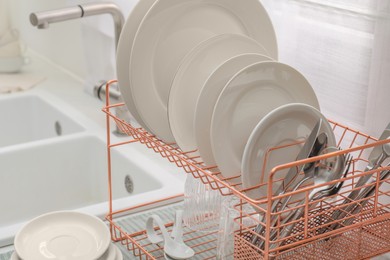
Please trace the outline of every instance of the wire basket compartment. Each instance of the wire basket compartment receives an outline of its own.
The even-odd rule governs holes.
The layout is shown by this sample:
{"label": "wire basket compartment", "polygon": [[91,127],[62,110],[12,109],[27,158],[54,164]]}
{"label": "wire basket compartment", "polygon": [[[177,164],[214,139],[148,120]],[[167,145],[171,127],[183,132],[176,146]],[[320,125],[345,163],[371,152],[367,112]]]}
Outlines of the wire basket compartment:
{"label": "wire basket compartment", "polygon": [[[390,140],[379,141],[375,138],[337,123],[330,121],[341,150],[336,152],[277,166],[268,174],[268,179],[262,184],[244,189],[242,186],[240,173],[230,178],[224,178],[216,166],[206,166],[195,151],[181,151],[176,144],[167,144],[141,128],[137,128],[114,115],[111,110],[124,104],[109,105],[109,97],[103,111],[107,117],[107,140],[108,152],[112,147],[138,142],[175,164],[189,174],[218,191],[224,196],[232,196],[240,201],[232,208],[238,212],[235,220],[237,228],[234,232],[234,251],[231,259],[364,259],[390,251],[390,179],[380,180],[381,172],[390,168],[386,167],[367,172],[363,171],[368,162],[366,158],[373,147],[389,143]],[[316,186],[312,184],[303,186],[297,190],[277,196],[272,195],[274,190],[283,180],[279,174],[291,168],[312,163],[343,154],[353,154],[353,161],[347,175],[338,180]],[[164,259],[162,248],[147,242],[145,230],[129,233],[115,221],[117,216],[125,214],[153,203],[116,211],[112,211],[112,188],[110,188],[110,206],[107,218],[111,225],[112,240],[120,242],[139,259]],[[216,237],[219,233],[197,234],[185,229],[185,240],[193,247],[196,253],[195,259],[216,259]],[[329,197],[309,200],[309,193],[320,186],[344,182],[342,189],[337,193]],[[111,145],[110,132],[110,121],[115,122],[119,129],[130,137],[129,141]],[[362,190],[368,187],[375,187],[375,191],[371,196],[358,200],[348,201],[348,195],[354,190]],[[291,200],[285,209],[271,212],[271,204],[281,198],[299,194],[291,198],[301,198]],[[249,190],[261,187],[266,187],[269,195],[254,199],[247,196]],[[357,188],[355,186],[360,177],[370,174],[372,182]],[[298,210],[303,214],[290,221],[285,221],[287,215]],[[269,150],[265,158],[275,150],[302,144],[298,142],[281,147],[274,147]],[[290,234],[284,235],[282,231],[288,226],[292,226]],[[263,227],[263,231],[260,235],[254,231],[258,225]],[[336,212],[345,212],[343,218],[334,218]],[[353,207],[356,211],[347,213],[346,206]],[[172,198],[164,198],[155,202],[156,204]],[[254,236],[261,242],[253,243]],[[108,88],[116,81],[112,81],[107,84]],[[110,180],[112,172],[109,168],[108,175]],[[276,223],[271,223],[271,219],[277,219]],[[173,223],[167,223],[167,227],[171,227]],[[303,172],[298,174],[303,177]]]}

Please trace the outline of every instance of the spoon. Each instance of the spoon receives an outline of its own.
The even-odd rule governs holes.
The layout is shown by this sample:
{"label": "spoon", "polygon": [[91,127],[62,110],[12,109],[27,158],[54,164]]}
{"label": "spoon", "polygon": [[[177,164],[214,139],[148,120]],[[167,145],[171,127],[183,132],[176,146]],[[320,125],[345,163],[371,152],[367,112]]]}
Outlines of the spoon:
{"label": "spoon", "polygon": [[[314,182],[314,186],[318,186],[340,178],[343,176],[346,163],[346,159],[344,155],[330,157],[320,162],[319,166],[315,167],[313,180]],[[329,196],[329,194],[335,192],[330,192],[334,186],[337,186],[337,184],[330,184],[314,188],[310,193],[308,197],[308,201],[313,201],[313,198],[317,200],[324,197]],[[282,225],[293,220],[299,219],[303,215],[305,208],[301,207],[299,209],[292,212],[282,221]],[[290,235],[297,222],[296,222],[284,228],[279,235],[279,239],[283,238]],[[332,147],[328,147],[323,150],[323,154],[339,151],[339,149]],[[296,206],[302,206],[306,202],[303,200]],[[280,244],[278,243],[272,244],[270,248],[274,248]],[[271,237],[275,237],[277,232],[278,231],[274,231]],[[317,204],[311,204],[310,209],[314,208]]]}
{"label": "spoon", "polygon": [[[192,257],[196,254],[193,249],[185,244],[183,240],[182,225],[182,210],[176,212],[174,228],[172,232],[175,237],[172,239],[164,225],[162,219],[157,215],[153,215],[149,217],[146,223],[146,229],[148,238],[153,244],[156,241],[164,241],[164,253],[169,257],[173,259],[187,259]],[[161,231],[163,240],[161,240],[161,236],[157,234],[152,223],[156,222]]]}
{"label": "spoon", "polygon": [[[297,160],[307,159],[311,155],[313,155],[313,150],[322,150],[319,146],[324,147],[327,142],[327,134],[318,134],[322,123],[322,118],[316,124],[307,138],[296,159]],[[296,180],[297,176],[306,165],[301,165],[297,167],[291,167],[287,173],[283,181],[279,186],[276,191],[273,195],[276,196],[284,194],[288,189]],[[259,241],[259,237],[253,235],[249,238],[251,241],[251,243],[255,245],[259,243],[262,244],[266,241],[262,240]],[[258,224],[254,230],[255,233],[259,234],[263,234],[265,230],[265,226]],[[271,212],[275,212],[280,204],[280,200],[275,200],[272,204],[271,208]],[[261,222],[265,223],[266,218],[266,214],[263,214]],[[276,223],[276,219],[274,217],[271,221],[271,227]]]}
{"label": "spoon", "polygon": [[[340,157],[333,157],[327,158],[325,164],[321,165],[324,167],[327,167],[334,170],[331,171],[334,173],[342,171],[345,165],[345,160],[344,156]],[[314,163],[313,162],[314,167],[307,168],[307,171],[303,172],[305,173],[305,177],[292,188],[292,192],[296,191],[297,190],[307,181],[313,178],[317,170],[318,172],[319,166],[315,167]],[[284,198],[284,200],[280,202],[281,204],[279,211],[283,211],[291,199],[293,197],[291,196]],[[319,151],[321,154],[325,154],[338,151],[340,150],[334,147],[328,147]],[[328,180],[324,180],[325,183]]]}

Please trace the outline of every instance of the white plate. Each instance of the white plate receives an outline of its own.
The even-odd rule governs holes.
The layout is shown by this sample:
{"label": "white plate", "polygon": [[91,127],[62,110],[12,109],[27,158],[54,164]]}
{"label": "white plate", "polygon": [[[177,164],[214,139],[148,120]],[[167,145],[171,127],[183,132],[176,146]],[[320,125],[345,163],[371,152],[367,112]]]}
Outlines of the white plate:
{"label": "white plate", "polygon": [[20,259],[16,253],[15,250],[11,256],[10,260],[20,260]]}
{"label": "white plate", "polygon": [[121,93],[125,103],[128,109],[133,116],[140,125],[144,128],[149,131],[146,126],[141,119],[138,113],[134,104],[130,90],[129,69],[129,62],[132,48],[134,41],[138,28],[147,12],[152,6],[156,0],[142,0],[138,2],[129,15],[122,29],[117,47],[116,64],[118,82]]}
{"label": "white plate", "polygon": [[14,244],[15,250],[21,259],[60,259],[75,260],[96,259],[102,256],[106,251],[110,244],[110,233],[108,227],[101,220],[94,216],[88,215],[82,213],[69,211],[62,211],[45,214],[36,218],[29,222],[16,234]]}
{"label": "white plate", "polygon": [[207,79],[213,72],[220,65],[230,58],[242,53],[252,53],[267,54],[266,50],[256,41],[246,36],[235,34],[222,34],[211,38],[203,42],[193,49],[182,61],[176,74],[169,94],[168,115],[170,126],[176,142],[183,151],[192,151],[197,149],[194,131],[194,122],[196,103],[201,90]]}
{"label": "white plate", "polygon": [[216,35],[226,33],[241,34],[250,36],[264,46],[273,58],[277,58],[277,48],[276,39],[272,24],[265,10],[258,0],[248,0],[244,1],[230,0],[158,0],[152,7],[144,18],[138,30],[134,43],[130,61],[130,89],[137,111],[144,122],[152,132],[165,141],[170,142],[175,141],[169,126],[167,111],[169,92],[175,74],[184,56],[200,43]]}
{"label": "white plate", "polygon": [[242,54],[234,57],[221,64],[210,76],[202,87],[201,92],[196,102],[195,116],[194,121],[194,133],[199,153],[203,161],[208,165],[216,165],[215,160],[212,152],[210,136],[210,131],[212,116],[215,104],[222,90],[228,82],[237,72],[251,64],[272,59],[263,55],[252,53],[254,54]]}
{"label": "white plate", "polygon": [[103,256],[98,259],[101,260],[99,259],[103,260],[116,260],[117,258],[117,254],[116,247],[115,245],[111,243],[109,246],[108,250],[105,252]]}
{"label": "white plate", "polygon": [[[326,133],[328,137],[328,146],[336,146],[336,142],[332,128],[325,117],[316,109],[311,106],[304,104],[287,104],[272,111],[259,122],[249,137],[248,142],[245,148],[242,161],[242,173],[241,177],[244,188],[250,188],[268,182],[269,173],[275,166],[294,161],[302,146],[296,145],[281,149],[276,149],[268,155],[266,165],[264,165],[265,155],[270,148],[290,144],[296,141],[301,141],[306,139],[319,119],[323,119],[320,131]],[[267,195],[267,184],[258,188],[248,191],[247,195],[254,199],[258,199]],[[288,170],[278,172],[273,179],[284,178]],[[274,191],[278,187],[273,187]]]}
{"label": "white plate", "polygon": [[[120,250],[116,245],[112,244],[110,244],[109,248],[103,256],[98,259],[101,260],[123,260],[123,256],[121,251]],[[11,256],[10,260],[21,260],[16,253],[17,252],[13,252],[13,253]]]}
{"label": "white plate", "polygon": [[118,246],[114,245],[116,253],[116,257],[115,260],[123,260],[123,255],[121,251]]}
{"label": "white plate", "polygon": [[257,123],[272,110],[282,105],[290,103],[305,103],[319,109],[318,100],[308,81],[300,73],[290,66],[274,61],[265,61],[248,66],[239,72],[230,80],[221,93],[218,99],[213,112],[211,127],[211,141],[213,154],[217,164],[223,176],[228,177],[238,176],[241,170],[241,162],[244,149],[250,135]]}

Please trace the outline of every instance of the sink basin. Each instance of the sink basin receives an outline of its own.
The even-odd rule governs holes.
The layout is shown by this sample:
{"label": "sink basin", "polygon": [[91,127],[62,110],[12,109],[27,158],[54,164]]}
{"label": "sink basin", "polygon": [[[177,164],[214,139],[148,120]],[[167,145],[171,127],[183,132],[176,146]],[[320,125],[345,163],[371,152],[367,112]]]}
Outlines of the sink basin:
{"label": "sink basin", "polygon": [[67,135],[83,131],[83,127],[74,121],[55,107],[43,99],[38,96],[29,95],[9,97],[0,100],[0,120],[1,124],[0,131],[0,147],[2,147],[55,137],[58,136]]}
{"label": "sink basin", "polygon": [[[101,110],[103,103],[86,92],[83,82],[48,63],[39,56],[29,53],[34,62],[25,70],[31,73],[47,76],[45,81],[26,91],[16,93],[0,95],[0,248],[13,243],[14,236],[26,222],[39,215],[49,212],[63,210],[73,210],[103,218],[109,213],[108,178],[107,170],[108,166],[106,138],[106,126],[105,115]],[[130,143],[111,148],[112,160],[112,207],[116,217],[181,200],[184,186],[183,172],[139,143]],[[110,134],[111,143],[127,143],[130,137]]]}
{"label": "sink basin", "polygon": [[[14,147],[0,149],[0,206],[1,210],[0,219],[0,247],[5,244],[12,243],[12,238],[20,227],[22,223],[44,213],[58,210],[83,209],[87,212],[102,217],[108,212],[108,191],[106,149],[105,142],[94,136],[82,135],[73,137],[60,139],[56,142],[50,141],[29,146],[22,149],[13,149]],[[161,192],[157,191],[163,187],[163,183],[145,169],[142,164],[134,161],[114,149],[112,153],[113,171],[112,181],[113,185],[113,201],[125,201],[124,205],[129,205],[140,202],[149,193],[154,190],[157,196]]]}

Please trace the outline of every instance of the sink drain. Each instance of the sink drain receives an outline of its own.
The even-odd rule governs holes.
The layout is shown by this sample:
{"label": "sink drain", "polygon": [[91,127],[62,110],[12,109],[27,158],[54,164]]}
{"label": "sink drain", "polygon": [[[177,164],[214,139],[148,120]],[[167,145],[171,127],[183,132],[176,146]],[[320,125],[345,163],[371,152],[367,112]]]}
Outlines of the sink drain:
{"label": "sink drain", "polygon": [[127,191],[129,194],[133,193],[134,189],[134,183],[130,175],[126,175],[125,178],[125,187]]}

